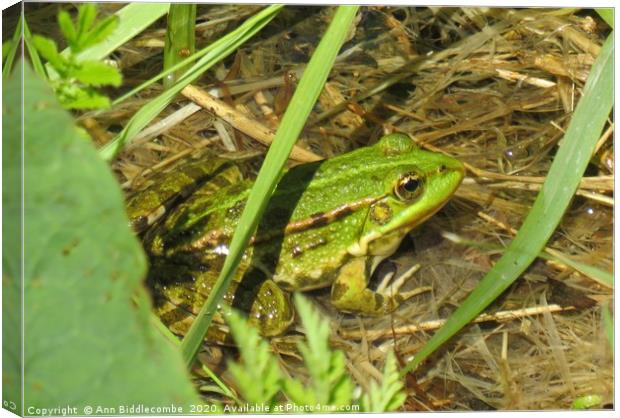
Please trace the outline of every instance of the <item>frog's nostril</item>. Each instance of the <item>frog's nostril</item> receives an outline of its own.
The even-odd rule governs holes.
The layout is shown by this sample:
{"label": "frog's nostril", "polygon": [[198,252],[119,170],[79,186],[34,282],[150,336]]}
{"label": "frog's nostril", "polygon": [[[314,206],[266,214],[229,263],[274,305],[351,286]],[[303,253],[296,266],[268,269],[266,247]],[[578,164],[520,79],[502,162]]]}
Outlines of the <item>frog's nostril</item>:
{"label": "frog's nostril", "polygon": [[442,164],[438,167],[438,170],[437,168],[438,173],[442,173],[446,171],[447,169],[446,165]]}

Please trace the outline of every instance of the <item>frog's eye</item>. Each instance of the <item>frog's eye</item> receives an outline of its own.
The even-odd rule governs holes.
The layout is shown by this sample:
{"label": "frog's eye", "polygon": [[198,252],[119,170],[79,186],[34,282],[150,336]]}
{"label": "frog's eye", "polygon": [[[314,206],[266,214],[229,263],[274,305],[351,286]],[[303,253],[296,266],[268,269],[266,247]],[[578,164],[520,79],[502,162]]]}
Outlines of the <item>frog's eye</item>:
{"label": "frog's eye", "polygon": [[395,195],[401,200],[406,201],[410,201],[417,197],[422,191],[423,187],[423,183],[422,179],[418,174],[414,173],[408,173],[400,177],[394,189]]}

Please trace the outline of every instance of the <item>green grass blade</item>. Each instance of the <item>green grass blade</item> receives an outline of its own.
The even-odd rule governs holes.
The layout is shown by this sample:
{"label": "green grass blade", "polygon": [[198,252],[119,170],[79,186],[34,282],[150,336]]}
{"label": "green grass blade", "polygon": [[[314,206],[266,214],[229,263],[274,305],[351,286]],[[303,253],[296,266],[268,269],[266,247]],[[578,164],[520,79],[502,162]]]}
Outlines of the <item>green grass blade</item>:
{"label": "green grass blade", "polygon": [[[167,29],[165,41],[164,54],[164,71],[175,65],[182,60],[183,56],[187,56],[193,54],[195,50],[196,4],[171,4],[168,16]],[[168,88],[173,85],[175,80],[182,75],[184,69],[180,69],[169,77],[164,79],[164,87]]]}
{"label": "green grass blade", "polygon": [[169,7],[168,3],[137,3],[131,3],[119,10],[116,14],[119,19],[119,23],[113,33],[104,40],[89,48],[83,51],[77,55],[78,60],[99,60],[106,57],[115,50],[140,33],[158,19],[168,12]]}
{"label": "green grass blade", "polygon": [[238,28],[219,39],[209,46],[206,54],[180,77],[178,81],[167,90],[141,108],[131,119],[120,134],[105,146],[100,149],[100,155],[107,160],[111,160],[123,147],[127,142],[144,128],[162,111],[183,88],[198,78],[209,68],[233,52],[242,44],[253,36],[265,26],[279,11],[284,6],[280,5],[272,5],[262,10],[247,20]]}
{"label": "green grass blade", "polygon": [[602,311],[602,321],[605,333],[612,353],[614,352],[614,321],[612,313],[606,303],[601,307]]}
{"label": "green grass blade", "polygon": [[614,288],[614,283],[613,274],[598,268],[572,259],[563,255],[557,251],[553,251],[548,254],[544,252],[538,255],[542,258],[550,260],[555,260],[570,267],[588,277],[594,280],[600,284],[609,288]]}
{"label": "green grass blade", "polygon": [[204,305],[194,321],[181,346],[183,357],[189,366],[192,362],[205,336],[217,307],[230,283],[247,244],[255,229],[280,176],[284,165],[292,148],[326,81],[336,56],[344,41],[357,11],[358,6],[339,6],[329,27],[311,58],[286,111],[254,185],[251,191],[231,242],[229,252],[217,282]]}
{"label": "green grass blade", "polygon": [[6,80],[11,71],[15,57],[17,52],[20,48],[21,44],[20,40],[22,35],[22,25],[24,18],[22,11],[10,44],[9,51],[6,58],[4,62],[3,61],[2,76],[3,80]]}
{"label": "green grass blade", "polygon": [[604,126],[609,116],[613,103],[613,32],[605,42],[592,68],[581,98],[554,160],[544,184],[531,210],[518,233],[503,255],[464,302],[448,319],[446,323],[412,359],[400,373],[404,375],[415,368],[441,345],[449,339],[493,301],[509,286],[513,283],[538,255],[559,223],[576,190]]}
{"label": "green grass blade", "polygon": [[32,41],[32,35],[30,31],[26,20],[24,18],[23,22],[24,28],[24,42],[29,54],[30,60],[34,70],[41,79],[47,80],[47,75],[37,50]]}

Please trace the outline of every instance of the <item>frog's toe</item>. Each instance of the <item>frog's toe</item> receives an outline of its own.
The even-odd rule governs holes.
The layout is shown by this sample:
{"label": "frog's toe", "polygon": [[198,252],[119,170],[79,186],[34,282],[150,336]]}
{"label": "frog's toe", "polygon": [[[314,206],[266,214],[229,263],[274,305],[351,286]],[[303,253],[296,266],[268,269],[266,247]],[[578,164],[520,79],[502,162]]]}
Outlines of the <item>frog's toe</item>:
{"label": "frog's toe", "polygon": [[394,298],[398,299],[398,304],[422,293],[424,293],[432,290],[432,287],[428,286],[419,287],[410,291],[400,291],[401,287],[420,269],[420,265],[418,263],[394,279],[392,273],[385,276],[377,288],[376,292],[382,295],[386,298]]}

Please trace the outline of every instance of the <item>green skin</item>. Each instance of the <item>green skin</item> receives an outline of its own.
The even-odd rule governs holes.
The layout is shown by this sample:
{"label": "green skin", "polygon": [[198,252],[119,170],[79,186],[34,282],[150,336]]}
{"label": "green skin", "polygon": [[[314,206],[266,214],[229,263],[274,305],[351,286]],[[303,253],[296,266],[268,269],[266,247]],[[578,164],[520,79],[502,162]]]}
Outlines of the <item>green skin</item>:
{"label": "green skin", "polygon": [[[403,134],[389,134],[373,145],[324,161],[297,166],[285,173],[271,199],[258,229],[246,251],[225,301],[248,311],[250,320],[267,336],[282,334],[294,319],[287,292],[303,291],[331,286],[331,302],[338,310],[369,315],[380,315],[394,310],[406,297],[399,292],[378,293],[368,288],[369,279],[379,262],[393,253],[409,231],[430,217],[447,202],[463,179],[464,169],[460,162],[447,156],[422,150]],[[155,294],[157,313],[174,332],[183,334],[206,299],[217,277],[228,249],[228,245],[253,183],[242,179],[236,167],[218,163],[211,177],[182,204],[169,210],[166,218],[147,230],[144,242],[152,264],[149,280]],[[214,326],[207,337],[215,341],[224,338],[221,329]],[[130,201],[134,208],[139,208],[141,200],[139,195]],[[129,214],[135,220],[137,210]],[[144,195],[156,193],[147,189]]]}

